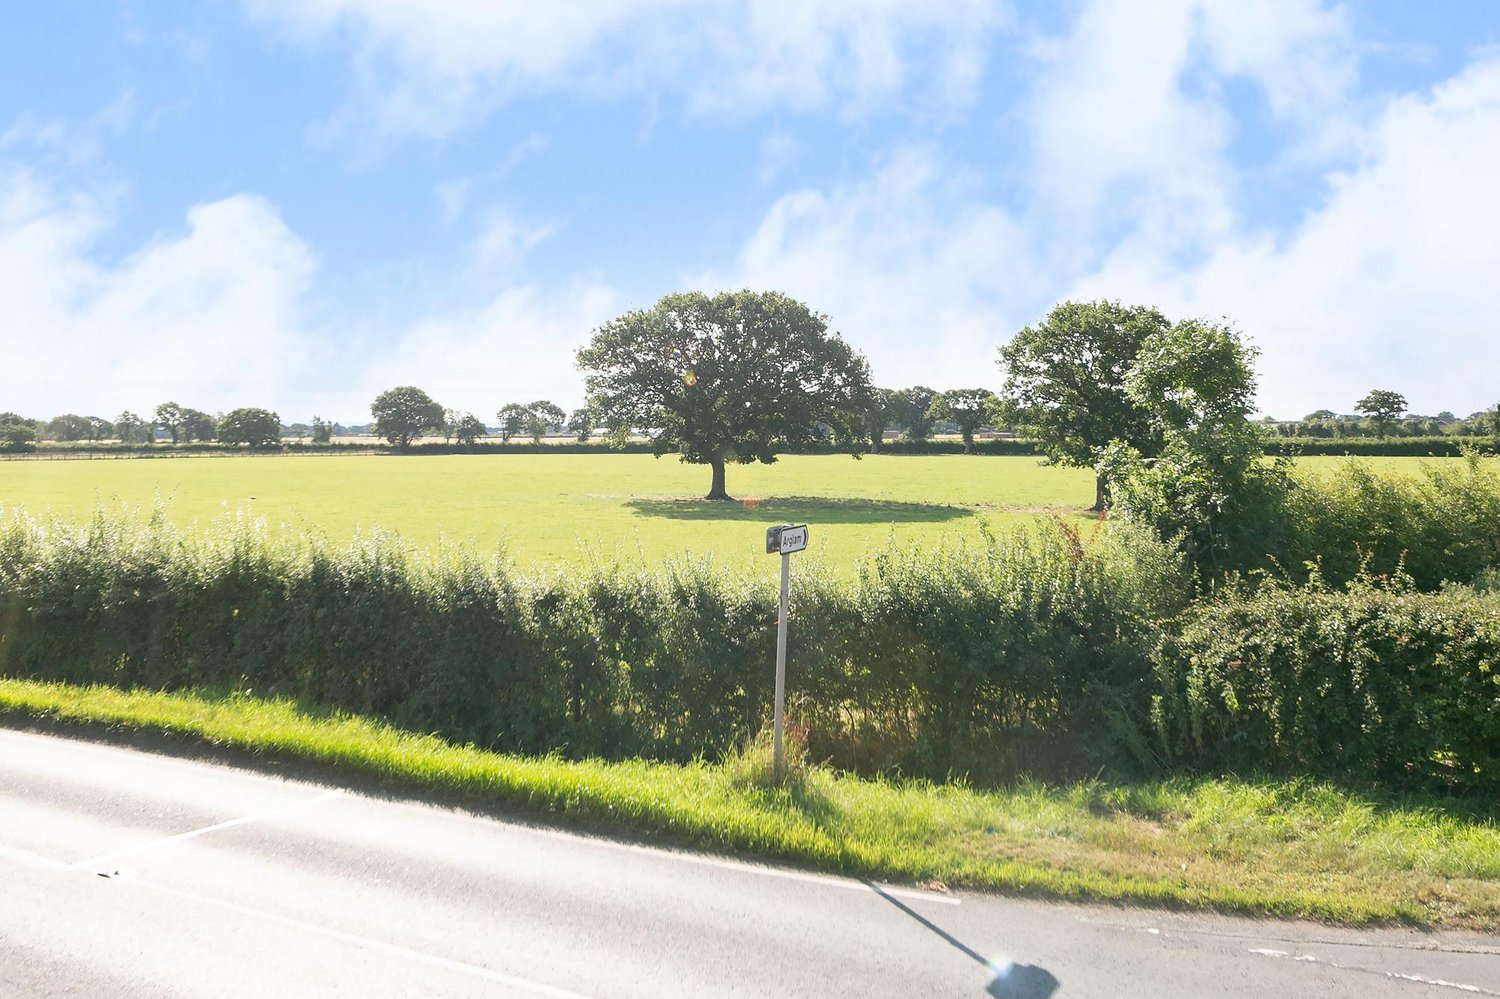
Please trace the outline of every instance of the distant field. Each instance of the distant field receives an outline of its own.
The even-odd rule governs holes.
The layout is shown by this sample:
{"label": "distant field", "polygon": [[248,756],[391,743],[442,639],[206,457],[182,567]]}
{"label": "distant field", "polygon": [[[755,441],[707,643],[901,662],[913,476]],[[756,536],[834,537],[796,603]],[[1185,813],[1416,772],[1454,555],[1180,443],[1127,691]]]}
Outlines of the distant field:
{"label": "distant field", "polygon": [[[888,541],[927,543],[945,536],[972,535],[981,521],[1000,529],[1050,513],[1087,526],[1094,487],[1090,471],[1042,466],[1035,457],[959,456],[785,456],[773,465],[734,466],[729,470],[728,487],[741,503],[705,503],[709,469],[645,455],[503,455],[404,456],[392,455],[221,457],[71,461],[51,460],[0,462],[0,505],[77,522],[97,510],[146,512],[158,501],[178,525],[202,524],[243,511],[255,518],[342,541],[372,527],[386,528],[423,547],[445,540],[489,550],[501,545],[521,564],[557,564],[598,557],[653,562],[678,552],[708,553],[738,564],[762,558],[763,526],[788,520],[812,524],[812,549],[836,571],[847,572],[862,555],[885,547]],[[1385,473],[1416,474],[1425,462],[1457,459],[1375,458],[1362,460]],[[1327,472],[1345,458],[1306,458],[1298,466],[1313,472]]]}
{"label": "distant field", "polygon": [[762,558],[765,525],[787,521],[811,523],[812,549],[841,573],[892,538],[905,542],[933,541],[944,535],[973,534],[981,519],[998,528],[1052,512],[1085,524],[1094,486],[1090,471],[1042,467],[1033,457],[901,456],[785,456],[773,465],[731,466],[727,486],[741,503],[709,503],[699,499],[708,489],[709,469],[649,455],[506,455],[484,456],[295,456],[0,462],[0,506],[75,521],[88,519],[96,509],[146,511],[159,501],[172,521],[185,526],[245,512],[272,525],[322,533],[338,542],[377,525],[421,546],[444,539],[487,550],[502,545],[521,563],[565,563],[598,556],[656,562],[675,552],[711,553],[735,564]]}

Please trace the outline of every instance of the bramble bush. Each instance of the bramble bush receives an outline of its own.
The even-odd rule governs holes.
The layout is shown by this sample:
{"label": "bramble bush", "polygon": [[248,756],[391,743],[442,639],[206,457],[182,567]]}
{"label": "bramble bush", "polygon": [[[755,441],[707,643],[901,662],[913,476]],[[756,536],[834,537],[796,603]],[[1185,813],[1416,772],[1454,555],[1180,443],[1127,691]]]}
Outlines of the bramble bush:
{"label": "bramble bush", "polygon": [[1382,474],[1358,459],[1348,459],[1326,478],[1303,478],[1285,493],[1274,542],[1262,549],[1296,578],[1306,578],[1303,569],[1309,563],[1316,563],[1323,578],[1337,586],[1367,575],[1391,576],[1403,572],[1421,590],[1436,590],[1446,583],[1472,583],[1488,569],[1500,567],[1500,459],[1468,451],[1461,462],[1424,462],[1419,476]]}
{"label": "bramble bush", "polygon": [[1239,588],[1195,605],[1157,650],[1153,720],[1165,764],[1174,769],[1317,775],[1334,779],[1408,787],[1441,785],[1460,791],[1500,792],[1500,596],[1455,587],[1438,594],[1413,593],[1402,581],[1357,581],[1341,591],[1328,589],[1316,578],[1300,587],[1273,582],[1252,590]]}

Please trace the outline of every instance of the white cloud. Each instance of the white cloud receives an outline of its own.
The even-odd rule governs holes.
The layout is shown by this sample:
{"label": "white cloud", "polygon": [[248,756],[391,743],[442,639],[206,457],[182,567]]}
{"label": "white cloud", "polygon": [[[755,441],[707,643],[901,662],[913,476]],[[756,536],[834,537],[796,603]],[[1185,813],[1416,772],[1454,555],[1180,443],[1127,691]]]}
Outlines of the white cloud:
{"label": "white cloud", "polygon": [[882,166],[869,181],[835,188],[827,194],[811,190],[797,191],[776,200],[728,273],[709,273],[692,282],[706,289],[747,287],[781,289],[829,316],[831,326],[870,358],[876,383],[893,388],[925,383],[940,388],[995,384],[994,349],[1021,313],[1032,307],[1040,282],[1024,235],[1005,212],[972,198],[964,181],[947,176],[952,167],[930,150],[907,150]]}
{"label": "white cloud", "polygon": [[708,6],[688,0],[558,0],[545,4],[494,3],[489,0],[437,0],[419,5],[399,0],[243,0],[248,12],[307,41],[335,34],[353,46],[358,97],[344,124],[352,126],[368,114],[381,132],[442,136],[517,94],[552,90],[587,91],[603,97],[680,91],[690,109],[707,113],[758,111],[769,108],[827,109],[855,115],[909,87],[915,78],[928,78],[943,102],[968,102],[978,84],[989,33],[1005,20],[1006,6],[989,0],[739,0]]}
{"label": "white cloud", "polygon": [[187,230],[160,236],[114,266],[100,265],[88,253],[110,221],[97,200],[85,195],[61,196],[23,171],[0,172],[0,306],[10,331],[0,342],[0,392],[9,408],[41,417],[69,410],[111,417],[123,409],[142,410],[170,398],[202,409],[289,403],[287,374],[309,363],[309,342],[300,330],[298,301],[316,268],[312,254],[263,199],[242,195],[196,206],[187,213]]}
{"label": "white cloud", "polygon": [[1223,103],[1222,89],[1228,78],[1245,77],[1259,88],[1270,116],[1300,130],[1299,157],[1326,157],[1348,148],[1355,131],[1351,94],[1357,79],[1354,42],[1342,15],[1319,0],[1277,0],[1249,5],[1233,0],[1093,0],[1084,7],[1066,36],[1039,41],[1034,52],[1041,71],[1029,115],[1034,144],[1032,226],[1048,225],[1073,235],[1054,250],[1075,266],[1121,229],[1181,253],[1191,253],[1233,233],[1242,178],[1227,153],[1238,124]]}
{"label": "white cloud", "polygon": [[21,113],[0,135],[0,149],[26,148],[74,166],[97,159],[106,142],[141,124],[138,103],[132,91],[125,91],[98,111],[78,121],[63,117],[45,118],[29,111]]}
{"label": "white cloud", "polygon": [[1356,168],[1331,175],[1328,202],[1309,214],[1289,239],[1247,229],[1225,240],[1201,265],[1182,269],[1148,245],[1135,244],[1119,248],[1098,273],[1080,280],[1073,293],[1152,301],[1175,313],[1231,316],[1261,345],[1261,409],[1283,419],[1324,407],[1346,412],[1371,387],[1403,391],[1415,412],[1468,411],[1491,405],[1498,395],[1493,373],[1500,368],[1500,248],[1489,221],[1500,217],[1500,58],[1480,61],[1426,95],[1409,95],[1390,103],[1364,140],[1369,157]]}
{"label": "white cloud", "polygon": [[190,208],[184,230],[160,235],[116,264],[100,264],[90,253],[112,221],[96,197],[56,192],[25,171],[0,172],[0,312],[8,321],[0,345],[0,406],[43,419],[69,410],[112,418],[125,408],[144,414],[166,399],[211,411],[251,405],[276,409],[289,422],[318,413],[347,422],[363,422],[374,395],[397,384],[419,384],[446,405],[472,410],[488,420],[503,401],[548,397],[568,406],[582,400],[581,378],[573,368],[573,353],[594,327],[617,312],[617,293],[597,279],[579,278],[553,289],[526,283],[518,278],[527,252],[551,230],[496,210],[451,273],[413,271],[430,303],[421,319],[393,329],[367,310],[349,309],[314,326],[309,317],[317,264],[311,251],[264,198],[243,194]]}
{"label": "white cloud", "polygon": [[507,402],[528,402],[545,397],[570,410],[583,402],[582,377],[574,367],[574,351],[585,343],[591,330],[620,311],[618,293],[599,282],[580,279],[563,289],[544,289],[528,284],[504,289],[483,305],[431,316],[405,330],[393,346],[383,348],[365,367],[339,402],[350,420],[365,420],[370,400],[380,392],[397,385],[414,384],[424,389],[445,406],[470,411],[493,425],[498,407]]}

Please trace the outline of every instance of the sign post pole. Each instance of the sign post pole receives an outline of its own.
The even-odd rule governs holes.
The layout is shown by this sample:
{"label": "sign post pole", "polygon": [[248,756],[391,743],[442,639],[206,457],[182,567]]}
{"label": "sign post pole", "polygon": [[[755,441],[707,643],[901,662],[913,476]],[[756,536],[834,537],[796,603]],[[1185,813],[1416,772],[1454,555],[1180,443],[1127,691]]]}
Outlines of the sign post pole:
{"label": "sign post pole", "polygon": [[807,525],[787,524],[768,528],[766,536],[766,550],[768,554],[781,554],[780,592],[777,635],[773,717],[773,771],[775,780],[781,780],[785,768],[784,747],[785,681],[786,655],[789,605],[790,554],[806,549],[808,534]]}
{"label": "sign post pole", "polygon": [[774,688],[774,736],[773,767],[774,779],[779,782],[783,776],[784,762],[783,740],[784,736],[784,691],[789,602],[789,577],[790,553],[782,553],[781,558],[780,596],[776,653],[776,670]]}

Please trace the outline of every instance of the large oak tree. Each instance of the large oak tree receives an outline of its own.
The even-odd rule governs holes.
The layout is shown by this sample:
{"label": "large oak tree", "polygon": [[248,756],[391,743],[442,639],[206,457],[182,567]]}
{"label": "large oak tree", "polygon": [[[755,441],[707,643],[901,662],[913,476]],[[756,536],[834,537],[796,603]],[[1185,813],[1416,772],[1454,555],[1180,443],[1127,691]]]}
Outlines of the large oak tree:
{"label": "large oak tree", "polygon": [[865,435],[872,393],[867,362],[837,334],[828,332],[826,318],[781,293],[745,291],[712,295],[690,293],[665,296],[651,309],[631,311],[594,329],[591,342],[577,353],[577,363],[585,372],[589,408],[617,439],[635,431],[651,435],[657,455],[679,450],[683,461],[709,465],[713,471],[707,500],[728,500],[724,473],[728,463],[774,462],[777,452],[832,440],[856,454]]}

